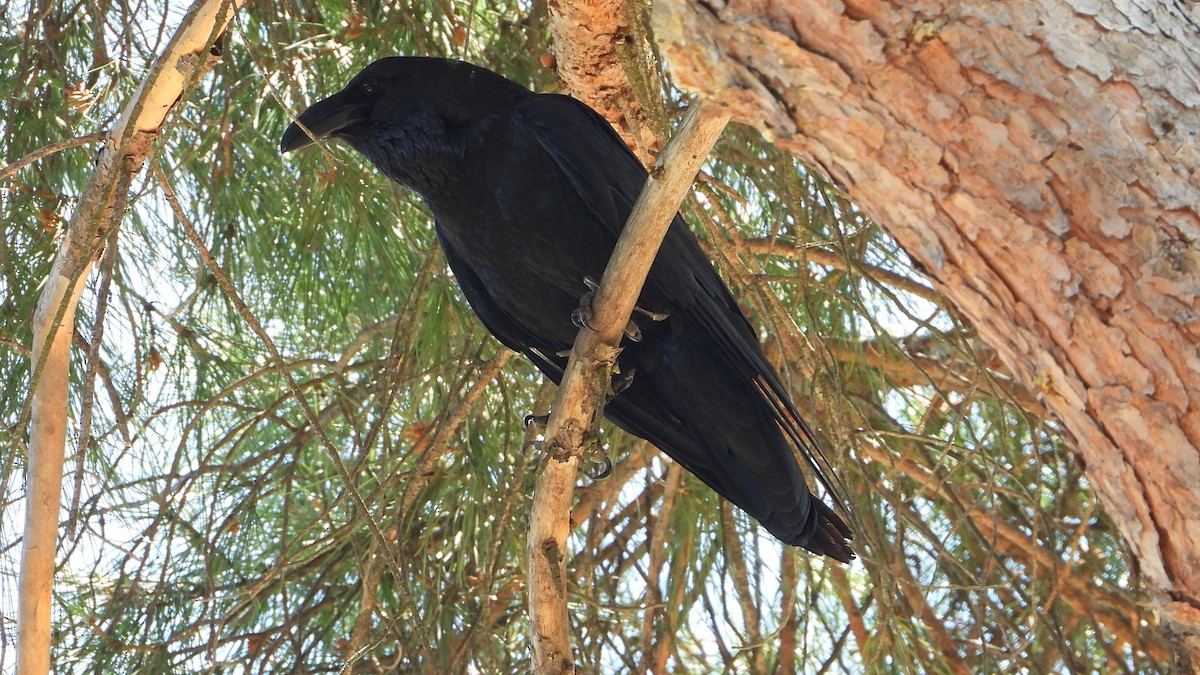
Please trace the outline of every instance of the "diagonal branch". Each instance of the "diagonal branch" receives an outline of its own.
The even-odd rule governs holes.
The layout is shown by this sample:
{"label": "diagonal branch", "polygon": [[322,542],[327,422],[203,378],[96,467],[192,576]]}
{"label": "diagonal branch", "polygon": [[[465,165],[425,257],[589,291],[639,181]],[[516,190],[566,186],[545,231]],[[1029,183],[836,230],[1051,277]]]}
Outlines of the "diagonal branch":
{"label": "diagonal branch", "polygon": [[578,461],[601,409],[608,376],[619,349],[620,341],[660,244],[696,174],[731,116],[724,111],[698,102],[694,104],[676,134],[660,156],[633,209],[605,271],[593,305],[595,330],[582,329],[577,336],[546,430],[547,461],[535,489],[527,551],[534,673],[573,672],[566,602],[565,557],[572,492]]}
{"label": "diagonal branch", "polygon": [[902,290],[922,298],[936,305],[944,306],[945,300],[938,291],[916,279],[885,268],[854,259],[835,250],[815,245],[794,246],[771,238],[757,238],[741,241],[744,250],[754,254],[779,256],[800,260],[806,260],[827,267],[843,271],[859,271],[870,279]]}
{"label": "diagonal branch", "polygon": [[62,140],[47,145],[28,154],[16,161],[0,169],[0,179],[6,178],[16,173],[23,168],[39,160],[52,154],[83,145],[104,140],[107,132],[97,132],[90,134]]}
{"label": "diagonal branch", "polygon": [[50,608],[69,403],[68,380],[70,348],[75,311],[89,270],[109,229],[116,227],[127,205],[130,182],[141,168],[168,115],[187,90],[216,62],[212,45],[243,0],[198,0],[188,11],[179,28],[131,100],[107,141],[69,225],[35,310],[30,406],[30,434],[27,476],[27,505],[21,569],[17,673],[21,675],[41,675],[49,671],[51,639]]}

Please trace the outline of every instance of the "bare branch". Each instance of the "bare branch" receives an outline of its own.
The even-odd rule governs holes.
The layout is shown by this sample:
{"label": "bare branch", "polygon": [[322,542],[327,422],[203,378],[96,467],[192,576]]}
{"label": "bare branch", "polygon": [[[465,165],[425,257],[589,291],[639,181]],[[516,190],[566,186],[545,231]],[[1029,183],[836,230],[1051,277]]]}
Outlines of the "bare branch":
{"label": "bare branch", "polygon": [[809,261],[827,267],[844,271],[860,270],[864,275],[877,281],[916,295],[940,306],[945,304],[944,298],[934,289],[913,278],[887,269],[850,258],[834,250],[812,245],[793,246],[768,238],[743,240],[744,249],[752,253],[782,256]]}
{"label": "bare branch", "polygon": [[64,150],[100,141],[105,139],[106,132],[98,132],[62,140],[47,145],[26,155],[20,159],[0,169],[0,179],[4,179],[25,167],[43,158]]}
{"label": "bare branch", "polygon": [[50,670],[50,609],[68,413],[68,377],[71,336],[76,307],[89,270],[108,229],[116,226],[123,214],[132,177],[139,172],[167,116],[188,89],[216,62],[209,48],[244,0],[198,0],[189,10],[179,28],[128,105],[101,154],[70,223],[40,297],[34,318],[33,363],[26,521],[21,570],[17,673],[24,675],[40,675]]}
{"label": "bare branch", "polygon": [[659,159],[634,208],[608,264],[594,302],[593,330],[582,329],[578,334],[547,426],[545,446],[549,456],[535,490],[527,552],[534,669],[535,673],[574,672],[566,609],[565,550],[573,486],[579,457],[602,406],[608,376],[626,326],[660,244],[698,170],[730,118],[724,109],[709,111],[709,106],[696,102]]}

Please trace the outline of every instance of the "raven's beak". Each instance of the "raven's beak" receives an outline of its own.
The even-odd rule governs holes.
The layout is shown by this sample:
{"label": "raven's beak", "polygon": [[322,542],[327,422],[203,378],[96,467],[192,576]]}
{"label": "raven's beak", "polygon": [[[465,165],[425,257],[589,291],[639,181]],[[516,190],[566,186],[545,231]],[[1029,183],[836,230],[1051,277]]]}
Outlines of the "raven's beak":
{"label": "raven's beak", "polygon": [[342,92],[314,104],[298,116],[297,121],[292,123],[283,134],[280,144],[281,153],[285,153],[305,147],[319,140],[333,136],[365,120],[361,107],[346,99]]}

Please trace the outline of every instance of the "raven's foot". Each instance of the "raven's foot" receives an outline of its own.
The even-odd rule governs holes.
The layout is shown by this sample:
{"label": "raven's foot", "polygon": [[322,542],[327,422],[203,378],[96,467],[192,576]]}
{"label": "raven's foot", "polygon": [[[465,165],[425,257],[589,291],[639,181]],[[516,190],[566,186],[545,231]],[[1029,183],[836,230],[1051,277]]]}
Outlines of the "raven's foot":
{"label": "raven's foot", "polygon": [[580,299],[580,305],[577,309],[573,311],[571,316],[572,322],[577,328],[586,328],[594,330],[590,322],[593,314],[592,304],[594,300],[595,294],[599,287],[598,283],[590,276],[585,276],[583,282],[588,289]]}
{"label": "raven's foot", "polygon": [[633,382],[636,370],[636,366],[631,365],[626,369],[620,369],[615,367],[610,382],[610,391],[608,399],[610,401],[618,395],[629,388]]}
{"label": "raven's foot", "polygon": [[670,317],[669,313],[661,312],[654,312],[635,305],[634,310],[648,317],[655,322],[659,322],[665,320]]}
{"label": "raven's foot", "polygon": [[[599,284],[591,276],[585,276],[583,282],[588,290],[581,298],[579,307],[572,312],[572,324],[579,328],[595,329],[591,322],[593,315],[593,304],[596,292],[599,288]],[[641,330],[631,318],[624,330],[624,335],[634,342],[640,342],[642,338]],[[669,315],[662,313],[656,313],[635,306],[635,311],[642,313],[656,321],[664,320]]]}
{"label": "raven's foot", "polygon": [[543,415],[527,414],[524,418],[524,425],[526,429],[536,427],[540,429],[544,429],[548,423],[550,415],[548,414]]}
{"label": "raven's foot", "polygon": [[544,442],[541,437],[548,423],[550,414],[543,415],[527,414],[524,419],[524,425],[529,439],[522,445],[521,450],[523,454],[527,454],[531,449],[539,452]]}
{"label": "raven's foot", "polygon": [[640,328],[631,318],[628,322],[624,330],[624,335],[633,342],[641,342],[643,337]]}
{"label": "raven's foot", "polygon": [[601,447],[597,446],[589,455],[588,459],[598,466],[598,470],[594,472],[587,472],[587,476],[594,481],[598,481],[611,475],[613,470],[613,463]]}
{"label": "raven's foot", "polygon": [[[641,342],[642,338],[641,330],[631,317],[625,329],[625,334],[632,342]],[[638,306],[635,306],[633,311],[642,314],[646,316],[655,322],[659,322],[669,318],[669,313],[654,312]]]}

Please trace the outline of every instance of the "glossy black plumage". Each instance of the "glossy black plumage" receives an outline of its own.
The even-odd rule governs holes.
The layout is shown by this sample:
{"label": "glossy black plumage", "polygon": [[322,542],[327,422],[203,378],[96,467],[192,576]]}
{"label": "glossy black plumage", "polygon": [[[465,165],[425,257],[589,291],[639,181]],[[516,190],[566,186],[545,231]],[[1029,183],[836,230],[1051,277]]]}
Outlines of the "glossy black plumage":
{"label": "glossy black plumage", "polygon": [[[435,58],[394,57],[371,64],[342,91],[310,107],[298,119],[314,136],[340,138],[367,157],[383,174],[418,193],[436,216],[439,241],[467,300],[489,331],[508,347],[526,355],[548,376],[559,382],[577,329],[570,318],[585,291],[584,276],[599,279],[647,173],[607,123],[588,107],[566,96],[536,94],[487,70],[460,62]],[[761,352],[755,333],[681,218],[677,216],[663,243],[638,303],[641,308],[669,315],[662,322],[634,313],[643,340],[625,341],[620,370],[632,374],[632,383],[608,404],[605,415],[625,430],[647,439],[760,522],[779,540],[847,562],[852,556],[849,530],[832,510],[810,493],[792,450],[800,450],[828,490],[815,441]],[[280,147],[285,153],[313,142],[295,123],[284,134]]]}

